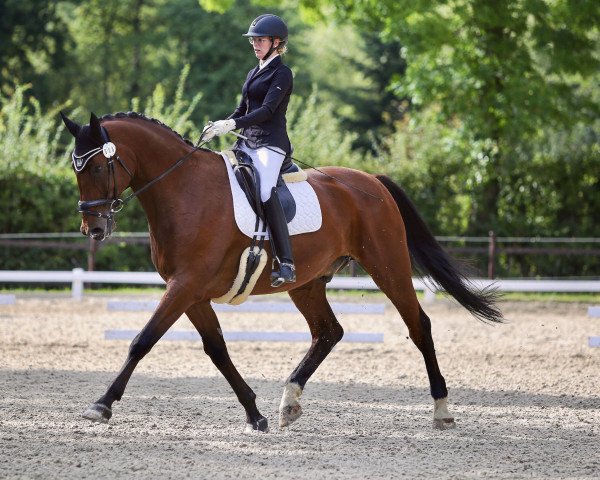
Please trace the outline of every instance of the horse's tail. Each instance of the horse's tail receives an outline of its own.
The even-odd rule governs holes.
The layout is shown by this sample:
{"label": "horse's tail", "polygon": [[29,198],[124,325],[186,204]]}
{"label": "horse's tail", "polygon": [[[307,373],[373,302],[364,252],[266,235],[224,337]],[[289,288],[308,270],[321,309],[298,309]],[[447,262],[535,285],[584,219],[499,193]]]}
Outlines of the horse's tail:
{"label": "horse's tail", "polygon": [[469,280],[456,261],[448,255],[434,237],[419,214],[416,208],[402,189],[388,177],[383,175],[375,176],[387,189],[393,197],[399,209],[405,223],[408,247],[411,256],[416,264],[416,268],[420,274],[428,275],[437,286],[442,288],[478,319],[489,322],[503,322],[502,314],[495,305],[499,295],[495,288],[478,289]]}

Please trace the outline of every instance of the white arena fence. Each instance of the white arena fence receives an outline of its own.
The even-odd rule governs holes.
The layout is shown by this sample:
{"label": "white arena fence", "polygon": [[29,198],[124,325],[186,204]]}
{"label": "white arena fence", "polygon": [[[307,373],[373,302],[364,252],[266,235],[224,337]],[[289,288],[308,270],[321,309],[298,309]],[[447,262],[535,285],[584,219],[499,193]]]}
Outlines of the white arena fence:
{"label": "white arena fence", "polygon": [[[84,284],[96,283],[107,284],[138,285],[165,285],[163,279],[155,272],[125,272],[103,271],[86,271],[80,268],[76,268],[70,271],[34,271],[0,270],[0,283],[44,283],[71,284],[72,299],[83,299],[84,291]],[[493,285],[503,292],[572,292],[595,293],[600,292],[600,280],[549,280],[527,279],[500,279],[496,280],[482,279],[472,279],[473,284],[480,288]],[[379,290],[371,277],[335,277],[328,285],[328,289],[351,290]],[[432,301],[435,297],[435,289],[427,279],[413,278],[413,285],[416,291],[424,291],[426,301]]]}

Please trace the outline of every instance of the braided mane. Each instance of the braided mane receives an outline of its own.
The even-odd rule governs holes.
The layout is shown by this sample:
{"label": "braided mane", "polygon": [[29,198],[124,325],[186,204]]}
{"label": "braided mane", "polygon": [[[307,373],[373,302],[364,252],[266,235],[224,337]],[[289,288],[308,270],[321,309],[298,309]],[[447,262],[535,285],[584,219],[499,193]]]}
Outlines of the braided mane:
{"label": "braided mane", "polygon": [[121,119],[126,118],[135,119],[139,119],[151,122],[169,130],[170,131],[175,134],[183,141],[187,144],[193,147],[194,145],[191,141],[185,138],[180,134],[174,130],[170,127],[159,120],[152,118],[140,113],[131,111],[129,112],[120,112],[112,114],[107,114],[99,118],[100,121],[107,120]]}

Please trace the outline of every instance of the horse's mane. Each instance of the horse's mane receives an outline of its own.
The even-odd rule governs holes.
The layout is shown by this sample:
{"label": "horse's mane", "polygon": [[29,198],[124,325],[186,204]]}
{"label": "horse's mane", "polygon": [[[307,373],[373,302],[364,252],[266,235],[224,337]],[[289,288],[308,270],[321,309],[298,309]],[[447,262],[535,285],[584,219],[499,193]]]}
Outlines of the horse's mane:
{"label": "horse's mane", "polygon": [[119,112],[112,114],[107,114],[99,118],[100,121],[106,120],[123,119],[123,118],[138,119],[151,122],[160,126],[167,129],[176,135],[183,141],[187,144],[193,147],[194,145],[190,140],[185,138],[180,134],[164,123],[159,120],[147,116],[141,113],[131,111],[129,112]]}

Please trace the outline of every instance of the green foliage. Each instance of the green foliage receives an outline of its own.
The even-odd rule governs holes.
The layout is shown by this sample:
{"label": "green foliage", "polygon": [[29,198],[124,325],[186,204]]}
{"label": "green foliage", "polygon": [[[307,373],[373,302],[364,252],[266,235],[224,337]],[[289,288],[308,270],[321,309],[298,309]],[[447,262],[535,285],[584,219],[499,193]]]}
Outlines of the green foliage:
{"label": "green foliage", "polygon": [[180,75],[179,80],[172,99],[169,99],[162,84],[157,84],[152,94],[147,100],[144,107],[141,106],[141,102],[139,98],[133,98],[131,107],[132,111],[137,111],[142,112],[147,116],[157,119],[168,125],[177,132],[183,136],[196,133],[197,127],[192,119],[195,110],[202,98],[202,93],[195,94],[189,102],[185,97],[185,89],[186,81],[189,75],[190,69],[190,65],[185,65]]}
{"label": "green foliage", "polygon": [[416,107],[436,106],[438,124],[458,123],[463,132],[464,141],[471,143],[473,151],[468,157],[481,157],[479,174],[482,178],[472,221],[473,228],[489,229],[497,227],[500,222],[502,189],[511,187],[506,181],[512,168],[511,151],[537,139],[541,130],[564,128],[596,118],[600,110],[598,101],[593,101],[581,87],[582,79],[598,73],[600,62],[597,53],[600,3],[591,1],[582,2],[503,0],[492,2],[485,0],[444,1],[436,3],[392,0],[326,0],[318,2],[311,0],[303,3],[317,10],[328,4],[336,7],[339,17],[351,21],[366,31],[383,31],[389,38],[401,41],[407,65],[406,76],[398,76],[391,85],[400,97],[408,97]]}
{"label": "green foliage", "polygon": [[[71,0],[46,2],[0,0],[0,187],[0,232],[76,231],[80,221],[74,207],[78,192],[67,158],[73,140],[63,132],[57,114],[60,105],[75,105],[69,114],[86,123],[90,109],[101,114],[132,109],[159,119],[194,141],[206,119],[222,119],[234,110],[246,72],[257,62],[242,34],[255,16],[270,11],[285,18],[290,28],[290,49],[285,59],[294,71],[294,93],[287,118],[296,158],[315,165],[337,164],[390,175],[405,188],[437,235],[486,235],[491,228],[500,236],[600,236],[597,219],[600,163],[599,78],[600,3],[596,1],[528,0],[466,0],[431,2],[399,0]],[[600,268],[596,260],[548,256],[544,259],[513,255],[501,257],[499,268],[505,274],[526,275],[572,274],[596,275]],[[68,268],[85,265],[85,252],[31,252],[10,247],[0,252],[2,268],[40,264],[39,268]],[[107,244],[98,252],[98,268],[150,269],[147,248]],[[119,231],[145,231],[145,215],[134,201],[118,217]],[[210,143],[215,150],[230,145],[231,135]]]}
{"label": "green foliage", "polygon": [[232,8],[234,4],[234,0],[199,0],[199,4],[207,11],[211,12],[224,13],[228,10]]}
{"label": "green foliage", "polygon": [[64,27],[57,15],[55,2],[41,2],[34,0],[0,0],[0,85],[7,92],[12,92],[15,84],[26,81],[32,82],[34,93],[40,93],[53,87],[47,80],[46,73],[64,66],[65,51],[68,40]]}
{"label": "green foliage", "polygon": [[[596,219],[600,204],[600,121],[590,124],[579,124],[568,130],[544,130],[535,141],[511,149],[506,169],[497,173],[502,185],[498,195],[499,216],[494,231],[498,237],[600,237],[600,226]],[[465,142],[456,126],[441,126],[431,120],[436,114],[425,110],[418,121],[413,119],[399,125],[397,132],[382,145],[378,156],[370,162],[367,169],[388,174],[404,187],[436,235],[469,235],[487,236],[488,232],[484,227],[475,225],[482,199],[483,168],[489,160],[484,154],[472,154],[490,147],[482,144],[474,148],[471,142]],[[586,256],[503,254],[499,258],[498,271],[501,276],[556,276],[559,271],[561,275],[594,276],[600,269],[600,259],[593,255]],[[479,269],[484,272],[485,264],[479,264]]]}
{"label": "green foliage", "polygon": [[[184,66],[189,65],[188,81],[191,87],[180,100],[191,103],[198,93],[203,97],[203,111],[191,113],[192,120],[197,124],[203,122],[206,117],[216,120],[229,114],[235,107],[235,99],[239,92],[246,73],[256,61],[247,42],[241,35],[253,17],[258,16],[259,10],[247,1],[238,1],[235,7],[222,15],[202,8],[198,0],[88,0],[81,2],[59,2],[58,9],[60,19],[68,26],[68,33],[74,44],[69,53],[65,68],[47,74],[65,88],[61,94],[77,100],[77,105],[99,113],[122,111],[128,108],[133,98],[147,98],[153,94],[158,84],[167,91],[175,90],[179,73]],[[65,85],[61,80],[66,77],[70,81]]]}
{"label": "green foliage", "polygon": [[473,208],[473,192],[477,184],[476,171],[471,167],[475,159],[470,158],[470,145],[463,141],[455,127],[440,125],[430,120],[438,113],[428,109],[419,120],[409,119],[399,124],[395,133],[387,138],[380,148],[378,155],[368,170],[384,173],[392,177],[405,189],[427,221],[433,232],[438,235],[463,235],[468,233],[468,220]]}
{"label": "green foliage", "polygon": [[[42,113],[39,103],[32,97],[27,96],[28,86],[18,86],[10,96],[0,95],[0,209],[3,213],[0,217],[0,233],[52,231],[69,231],[77,228],[79,222],[75,207],[78,196],[76,185],[60,140],[61,127],[57,124],[57,108]],[[3,248],[0,252],[0,265],[4,268],[34,268],[37,264],[54,268],[65,261],[56,253],[25,251],[18,252]]]}
{"label": "green foliage", "polygon": [[318,91],[315,89],[305,100],[294,96],[289,106],[288,120],[289,124],[289,134],[294,147],[294,152],[293,156],[309,164],[317,165],[333,165],[355,167],[359,166],[361,159],[360,153],[352,150],[352,144],[356,138],[356,134],[345,132],[340,128],[340,122],[334,114],[331,104],[322,102]]}
{"label": "green foliage", "polygon": [[0,168],[2,173],[13,172],[29,172],[43,174],[57,169],[64,173],[66,169],[64,161],[57,166],[55,160],[60,151],[59,139],[62,128],[57,129],[56,119],[60,108],[56,108],[43,112],[39,102],[33,97],[26,95],[30,85],[16,86],[13,93],[8,95],[0,93]]}

